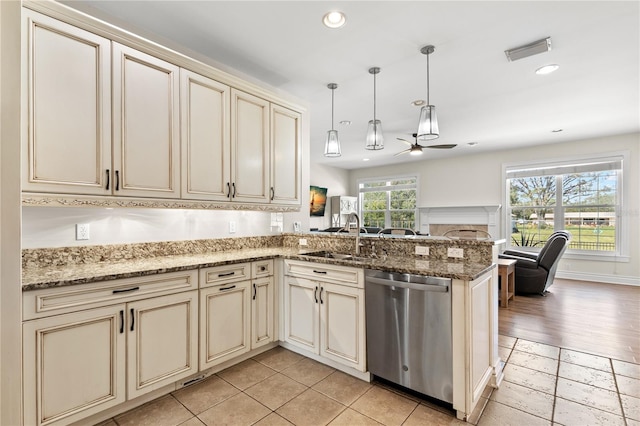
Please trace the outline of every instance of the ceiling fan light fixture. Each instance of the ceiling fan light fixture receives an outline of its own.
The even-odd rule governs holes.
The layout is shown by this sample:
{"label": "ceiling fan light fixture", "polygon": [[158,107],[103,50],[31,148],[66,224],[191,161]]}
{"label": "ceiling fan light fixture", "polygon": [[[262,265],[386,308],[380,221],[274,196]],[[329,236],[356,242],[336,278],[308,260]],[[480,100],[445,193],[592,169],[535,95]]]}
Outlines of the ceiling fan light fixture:
{"label": "ceiling fan light fixture", "polygon": [[327,133],[327,137],[325,143],[324,157],[337,157],[341,156],[341,150],[339,138],[338,133],[334,128],[334,90],[339,86],[335,83],[331,83],[326,86],[331,90],[332,95],[331,98],[331,129]]}
{"label": "ceiling fan light fixture", "polygon": [[373,75],[374,86],[373,97],[373,120],[368,121],[368,127],[367,131],[365,148],[369,150],[380,150],[384,148],[384,140],[382,132],[381,121],[376,118],[376,76],[380,71],[380,67],[373,67],[369,69],[369,73]]}
{"label": "ceiling fan light fixture", "polygon": [[421,146],[419,145],[413,145],[410,149],[409,154],[413,156],[418,156],[423,154],[423,151]]}
{"label": "ceiling fan light fixture", "polygon": [[429,57],[435,50],[434,46],[428,45],[421,48],[420,52],[427,56],[426,90],[426,105],[422,106],[419,119],[417,135],[417,140],[424,141],[435,139],[439,137],[439,130],[435,108],[435,106],[430,104],[429,99]]}

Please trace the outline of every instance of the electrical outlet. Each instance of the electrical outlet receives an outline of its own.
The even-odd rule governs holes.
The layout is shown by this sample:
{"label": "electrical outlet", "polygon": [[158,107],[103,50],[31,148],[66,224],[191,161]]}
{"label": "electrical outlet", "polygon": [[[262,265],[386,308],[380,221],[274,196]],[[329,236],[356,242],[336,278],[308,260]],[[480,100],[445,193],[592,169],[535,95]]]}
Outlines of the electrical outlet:
{"label": "electrical outlet", "polygon": [[234,221],[230,221],[229,224],[229,233],[231,234],[236,233],[236,222]]}
{"label": "electrical outlet", "polygon": [[90,238],[90,225],[88,224],[76,224],[76,240],[89,240]]}
{"label": "electrical outlet", "polygon": [[300,238],[299,241],[299,245],[302,246],[307,246],[307,239],[305,238]]}
{"label": "electrical outlet", "polygon": [[448,256],[448,257],[457,258],[463,258],[464,256],[464,250],[461,248],[448,248],[447,252]]}
{"label": "electrical outlet", "polygon": [[429,247],[421,246],[415,246],[415,254],[418,255],[429,255]]}

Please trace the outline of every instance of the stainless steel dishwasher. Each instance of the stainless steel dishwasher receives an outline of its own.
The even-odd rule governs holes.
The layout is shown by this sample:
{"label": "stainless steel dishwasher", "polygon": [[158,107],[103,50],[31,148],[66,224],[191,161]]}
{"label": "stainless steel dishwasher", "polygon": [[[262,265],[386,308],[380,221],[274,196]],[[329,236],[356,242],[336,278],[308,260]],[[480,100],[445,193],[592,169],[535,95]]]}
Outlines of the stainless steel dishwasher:
{"label": "stainless steel dishwasher", "polygon": [[453,403],[452,390],[452,346],[451,279],[407,274],[385,272],[366,269],[365,277],[366,328],[368,369],[373,375],[421,393],[449,403]]}

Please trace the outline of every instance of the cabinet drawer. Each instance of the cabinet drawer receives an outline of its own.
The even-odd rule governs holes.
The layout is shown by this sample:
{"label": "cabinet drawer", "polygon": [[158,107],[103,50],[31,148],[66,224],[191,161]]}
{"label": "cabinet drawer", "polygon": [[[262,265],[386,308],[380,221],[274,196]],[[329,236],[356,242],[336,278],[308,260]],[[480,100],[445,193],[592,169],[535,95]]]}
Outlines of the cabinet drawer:
{"label": "cabinet drawer", "polygon": [[23,293],[23,319],[26,320],[71,312],[156,296],[191,290],[198,288],[198,279],[197,270],[189,270],[139,277],[113,280],[81,285],[31,291]]}
{"label": "cabinet drawer", "polygon": [[251,263],[241,263],[237,264],[225,265],[216,267],[204,268],[200,270],[200,287],[202,288],[222,284],[244,280],[247,280],[251,278]]}
{"label": "cabinet drawer", "polygon": [[314,280],[318,280],[363,288],[363,273],[362,269],[334,265],[292,260],[285,260],[285,274],[290,276],[306,278]]}
{"label": "cabinet drawer", "polygon": [[274,274],[274,264],[273,259],[268,259],[270,260],[258,261],[252,263],[252,278],[257,278],[270,276]]}

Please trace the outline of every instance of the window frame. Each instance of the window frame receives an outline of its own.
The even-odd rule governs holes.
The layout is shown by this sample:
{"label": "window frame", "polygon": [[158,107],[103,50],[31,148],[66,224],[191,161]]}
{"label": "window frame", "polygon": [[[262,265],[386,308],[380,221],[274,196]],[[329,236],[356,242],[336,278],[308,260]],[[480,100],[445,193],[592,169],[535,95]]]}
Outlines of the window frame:
{"label": "window frame", "polygon": [[[630,262],[629,216],[624,214],[626,207],[625,203],[628,198],[628,189],[626,184],[628,180],[630,157],[630,151],[617,151],[615,152],[607,152],[597,155],[593,154],[552,159],[504,163],[502,169],[502,190],[504,207],[503,212],[503,231],[506,241],[506,248],[535,252],[539,251],[541,247],[525,247],[513,245],[510,237],[511,233],[511,211],[509,187],[507,183],[509,172],[520,169],[535,169],[563,168],[584,163],[595,162],[608,162],[621,161],[622,167],[618,172],[616,194],[615,214],[616,222],[615,234],[616,242],[616,251],[592,251],[567,248],[563,258],[580,260]],[[554,229],[564,229],[564,215],[566,208],[572,206],[564,204],[561,185],[556,184],[556,192],[560,192],[559,199],[561,203],[553,207],[554,219]],[[551,174],[556,177],[567,173]],[[555,182],[561,182],[560,178]]]}
{"label": "window frame", "polygon": [[396,175],[377,177],[364,178],[356,180],[356,185],[358,201],[358,214],[364,224],[364,216],[363,212],[364,203],[362,199],[362,194],[365,192],[375,192],[375,188],[369,191],[361,191],[361,185],[364,184],[378,182],[385,182],[397,180],[415,179],[415,185],[402,185],[392,186],[388,185],[383,187],[381,192],[386,192],[387,202],[387,207],[384,212],[385,224],[382,228],[387,228],[391,227],[391,211],[401,211],[399,210],[391,210],[391,191],[395,189],[415,189],[416,193],[416,202],[414,212],[414,230],[419,231],[419,219],[418,210],[420,193],[419,188],[420,179],[417,173],[402,175]]}

